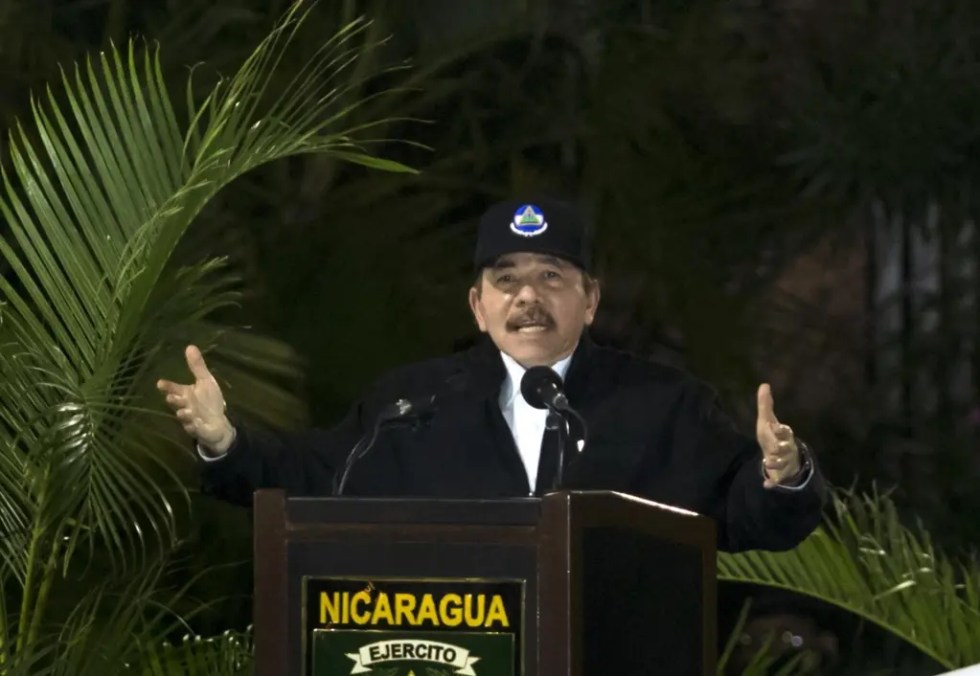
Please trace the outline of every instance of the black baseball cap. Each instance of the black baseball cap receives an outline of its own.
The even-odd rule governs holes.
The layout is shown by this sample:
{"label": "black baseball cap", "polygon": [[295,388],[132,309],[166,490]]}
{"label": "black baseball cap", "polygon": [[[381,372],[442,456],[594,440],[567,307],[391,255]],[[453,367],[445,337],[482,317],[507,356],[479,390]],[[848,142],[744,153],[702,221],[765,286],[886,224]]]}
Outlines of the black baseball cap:
{"label": "black baseball cap", "polygon": [[547,198],[530,198],[504,201],[491,206],[480,219],[474,259],[475,269],[480,270],[490,265],[505,254],[523,252],[546,254],[567,260],[585,271],[589,271],[591,267],[591,248],[584,221],[579,211],[569,203]]}

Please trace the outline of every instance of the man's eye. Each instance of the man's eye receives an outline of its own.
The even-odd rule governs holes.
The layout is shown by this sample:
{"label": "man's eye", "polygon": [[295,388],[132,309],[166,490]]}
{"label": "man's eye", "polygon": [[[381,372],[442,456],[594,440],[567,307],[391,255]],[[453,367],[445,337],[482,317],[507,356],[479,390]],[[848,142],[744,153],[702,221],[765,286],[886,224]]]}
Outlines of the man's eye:
{"label": "man's eye", "polygon": [[500,275],[497,279],[497,283],[510,283],[514,281],[514,276],[511,274]]}
{"label": "man's eye", "polygon": [[556,271],[547,271],[544,273],[545,279],[552,280],[556,280],[561,279],[561,274]]}

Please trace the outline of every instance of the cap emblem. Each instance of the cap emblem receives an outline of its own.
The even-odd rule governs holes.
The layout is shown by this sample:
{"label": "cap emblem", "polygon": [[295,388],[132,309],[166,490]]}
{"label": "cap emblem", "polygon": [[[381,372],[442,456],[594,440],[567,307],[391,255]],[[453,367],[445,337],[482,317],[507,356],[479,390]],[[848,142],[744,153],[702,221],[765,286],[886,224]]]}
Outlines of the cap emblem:
{"label": "cap emblem", "polygon": [[510,227],[513,232],[524,237],[533,237],[542,234],[547,229],[548,225],[540,208],[534,205],[529,204],[520,206],[515,213]]}

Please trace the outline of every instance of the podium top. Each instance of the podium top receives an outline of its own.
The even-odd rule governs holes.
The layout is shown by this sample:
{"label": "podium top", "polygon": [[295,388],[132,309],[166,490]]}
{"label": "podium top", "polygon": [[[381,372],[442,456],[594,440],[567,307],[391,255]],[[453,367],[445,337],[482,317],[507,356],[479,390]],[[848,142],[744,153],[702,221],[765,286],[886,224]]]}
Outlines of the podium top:
{"label": "podium top", "polygon": [[498,525],[533,525],[539,520],[541,511],[541,498],[524,498],[484,500],[406,498],[377,498],[337,497],[319,498],[298,497],[285,499],[286,519],[293,524],[324,522],[325,518],[333,522],[344,522],[400,524],[404,523]]}
{"label": "podium top", "polygon": [[634,516],[661,522],[668,521],[691,535],[708,537],[713,540],[714,525],[711,519],[686,510],[662,504],[627,494],[605,491],[561,491],[548,494],[541,498],[465,499],[326,497],[287,497],[280,491],[259,491],[255,500],[266,508],[281,514],[284,521],[295,526],[331,523],[383,524],[505,526],[534,526],[540,523],[544,512],[548,509],[564,511],[575,521],[602,522],[611,519],[630,524]]}

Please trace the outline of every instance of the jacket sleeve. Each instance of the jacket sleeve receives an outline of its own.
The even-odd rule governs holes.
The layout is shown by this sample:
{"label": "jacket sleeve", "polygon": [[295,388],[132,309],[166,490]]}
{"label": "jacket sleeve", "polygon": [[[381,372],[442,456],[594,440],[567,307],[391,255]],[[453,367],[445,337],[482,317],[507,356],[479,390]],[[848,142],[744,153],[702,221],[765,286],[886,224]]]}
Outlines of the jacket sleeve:
{"label": "jacket sleeve", "polygon": [[712,485],[715,495],[712,512],[718,527],[718,547],[731,552],[758,549],[780,551],[794,548],[811,533],[820,522],[827,494],[826,483],[820,472],[812,450],[807,446],[807,454],[810,464],[809,475],[800,486],[764,488],[761,450],[756,439],[739,433],[730,418],[724,414],[714,393],[708,387],[699,387],[689,399],[689,405],[684,407],[679,423],[695,454],[695,462],[709,475],[702,478]]}
{"label": "jacket sleeve", "polygon": [[[202,492],[238,505],[251,506],[253,491],[263,488],[281,488],[290,496],[330,496],[335,476],[343,470],[348,454],[366,432],[370,431],[376,412],[367,398],[356,403],[342,421],[331,429],[313,429],[291,432],[274,432],[255,429],[236,423],[236,439],[226,455],[218,459],[202,463]],[[345,494],[358,495],[393,493],[397,488],[398,473],[385,435],[381,434],[369,455],[359,462],[345,489]]]}

